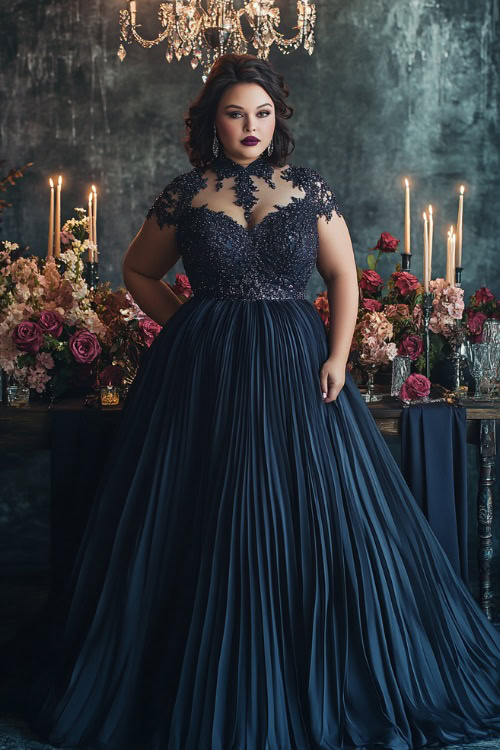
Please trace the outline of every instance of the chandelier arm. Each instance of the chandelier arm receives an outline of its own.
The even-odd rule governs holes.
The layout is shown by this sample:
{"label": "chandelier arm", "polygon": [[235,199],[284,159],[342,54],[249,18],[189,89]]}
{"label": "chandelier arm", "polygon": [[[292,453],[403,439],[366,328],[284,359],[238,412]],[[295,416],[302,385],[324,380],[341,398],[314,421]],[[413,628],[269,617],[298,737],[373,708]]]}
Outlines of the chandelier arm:
{"label": "chandelier arm", "polygon": [[[166,39],[171,32],[171,24],[168,24],[156,39],[149,40],[142,37],[136,30],[140,25],[135,23],[136,12],[134,8],[133,14],[129,9],[127,9],[120,11],[121,21],[121,35],[123,40],[131,44],[132,39],[136,41],[146,48],[150,48],[159,44]],[[133,21],[132,14],[134,18]]]}
{"label": "chandelier arm", "polygon": [[159,44],[166,39],[169,33],[169,30],[166,30],[160,34],[157,38],[152,40],[148,40],[143,38],[136,32],[135,28],[131,26],[131,33],[134,39],[142,45],[143,47],[148,48]]}

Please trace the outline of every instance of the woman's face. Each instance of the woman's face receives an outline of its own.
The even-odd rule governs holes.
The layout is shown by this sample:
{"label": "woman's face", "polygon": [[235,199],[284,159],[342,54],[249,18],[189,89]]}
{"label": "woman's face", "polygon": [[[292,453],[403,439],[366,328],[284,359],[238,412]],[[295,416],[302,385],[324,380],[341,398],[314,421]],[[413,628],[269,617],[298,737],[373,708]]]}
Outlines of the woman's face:
{"label": "woman's face", "polygon": [[227,87],[218,103],[215,122],[219,140],[227,156],[237,162],[245,166],[258,158],[271,142],[275,126],[275,108],[272,100],[263,87],[255,83],[238,83]]}

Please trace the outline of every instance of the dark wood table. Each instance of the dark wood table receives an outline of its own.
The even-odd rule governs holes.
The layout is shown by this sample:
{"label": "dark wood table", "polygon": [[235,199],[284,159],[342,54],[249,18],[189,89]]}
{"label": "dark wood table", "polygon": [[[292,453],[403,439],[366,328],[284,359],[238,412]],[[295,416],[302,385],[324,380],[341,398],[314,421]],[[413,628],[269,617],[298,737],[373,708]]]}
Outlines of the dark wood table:
{"label": "dark wood table", "polygon": [[[467,411],[467,442],[477,446],[479,461],[479,472],[477,492],[478,542],[479,604],[490,620],[492,615],[492,600],[494,592],[491,577],[491,560],[493,556],[492,526],[495,479],[496,436],[496,420],[500,418],[500,402],[476,401],[470,397],[460,401]],[[0,403],[0,448],[6,450],[22,450],[40,448],[50,449],[50,419],[54,410],[84,410],[84,397],[60,399],[50,408],[46,401],[33,401],[28,408],[10,408]],[[398,400],[383,392],[383,387],[379,386],[375,389],[382,394],[382,401],[367,404],[380,430],[383,435],[401,436],[401,417],[404,405]],[[117,422],[121,411],[121,405],[100,408],[100,419]]]}

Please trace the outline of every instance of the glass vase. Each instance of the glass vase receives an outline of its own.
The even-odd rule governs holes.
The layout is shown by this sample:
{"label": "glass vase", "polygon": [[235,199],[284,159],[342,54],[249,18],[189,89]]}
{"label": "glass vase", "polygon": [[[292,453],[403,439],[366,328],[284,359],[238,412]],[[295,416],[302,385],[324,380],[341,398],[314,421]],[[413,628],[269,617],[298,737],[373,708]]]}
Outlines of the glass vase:
{"label": "glass vase", "polygon": [[392,361],[392,371],[391,392],[391,396],[399,397],[402,385],[411,372],[411,357],[408,355],[396,355]]}

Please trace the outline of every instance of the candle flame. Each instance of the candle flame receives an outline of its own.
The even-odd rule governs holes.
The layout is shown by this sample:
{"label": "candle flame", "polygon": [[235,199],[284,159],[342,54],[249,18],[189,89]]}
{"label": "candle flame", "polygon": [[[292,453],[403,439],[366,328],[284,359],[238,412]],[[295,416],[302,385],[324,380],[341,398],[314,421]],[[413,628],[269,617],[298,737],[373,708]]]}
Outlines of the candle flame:
{"label": "candle flame", "polygon": [[409,187],[409,183],[407,178],[405,178],[405,183],[407,189]]}
{"label": "candle flame", "polygon": [[424,221],[428,222],[427,221],[427,216],[425,210],[423,213],[423,217]]}
{"label": "candle flame", "polygon": [[54,188],[54,183],[52,179],[53,178],[49,178],[49,180],[51,188]]}
{"label": "candle flame", "polygon": [[58,185],[60,186],[62,183],[62,177],[60,174],[58,180]]}
{"label": "candle flame", "polygon": [[464,192],[464,187],[462,184],[460,188],[460,192],[463,196]]}
{"label": "candle flame", "polygon": [[95,194],[96,193],[96,189],[95,185],[92,185],[92,190]]}
{"label": "candle flame", "polygon": [[428,208],[430,216],[432,217],[433,215],[433,211],[432,206],[433,205],[429,204],[429,208]]}

